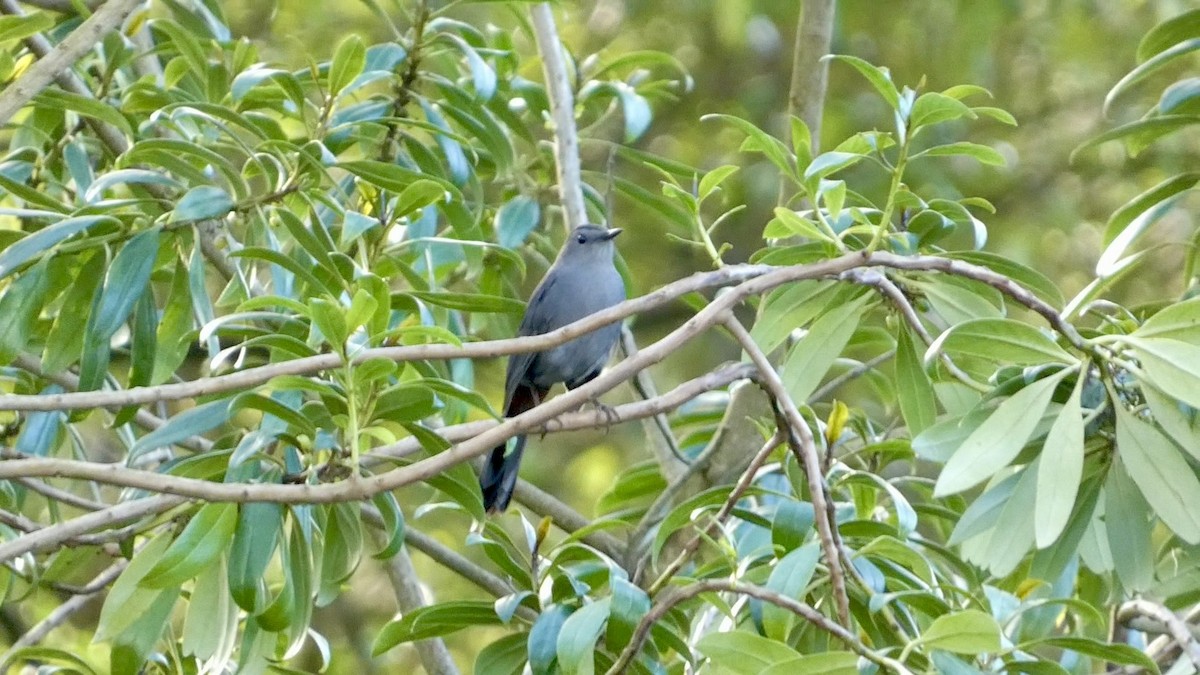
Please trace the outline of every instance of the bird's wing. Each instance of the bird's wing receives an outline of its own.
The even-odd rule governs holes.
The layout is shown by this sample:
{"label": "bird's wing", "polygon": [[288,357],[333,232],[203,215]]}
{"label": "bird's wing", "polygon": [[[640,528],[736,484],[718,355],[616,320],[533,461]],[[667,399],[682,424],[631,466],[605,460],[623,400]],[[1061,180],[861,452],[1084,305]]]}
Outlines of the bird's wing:
{"label": "bird's wing", "polygon": [[[552,325],[548,313],[544,311],[538,312],[537,308],[544,307],[545,296],[556,286],[557,276],[552,269],[535,290],[527,304],[527,309],[518,330],[518,336],[539,335],[553,330],[559,326]],[[509,357],[506,375],[505,406],[506,412],[513,399],[514,393],[525,377],[538,352],[514,354]]]}

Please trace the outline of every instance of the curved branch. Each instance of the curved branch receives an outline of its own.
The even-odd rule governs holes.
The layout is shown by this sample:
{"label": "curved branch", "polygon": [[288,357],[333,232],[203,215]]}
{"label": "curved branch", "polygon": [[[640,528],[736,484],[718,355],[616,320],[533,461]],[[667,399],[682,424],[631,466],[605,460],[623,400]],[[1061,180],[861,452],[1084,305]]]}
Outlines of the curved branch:
{"label": "curved branch", "polygon": [[[835,525],[831,518],[827,500],[827,488],[819,456],[811,430],[801,415],[774,367],[743,326],[729,313],[724,319],[725,326],[734,336],[758,368],[762,383],[775,401],[787,423],[787,437],[796,452],[806,475],[814,512],[814,518],[829,572],[831,586],[838,610],[839,619],[845,627],[850,625],[850,613],[844,573],[834,531]],[[798,436],[798,443],[794,442],[793,436]]]}
{"label": "curved branch", "polygon": [[[131,468],[116,463],[108,464],[60,458],[30,457],[9,452],[0,454],[0,479],[28,479],[38,477],[72,478],[208,501],[281,501],[285,503],[306,503],[303,495],[316,486],[275,484],[219,483]],[[676,407],[704,392],[727,384],[745,375],[744,367],[728,366],[685,383],[654,400],[621,405],[613,410],[624,420],[637,419]],[[548,433],[598,427],[608,423],[589,411],[565,414],[549,425],[542,421],[526,430],[533,433]],[[450,442],[467,441],[500,426],[498,421],[484,420],[440,429],[439,433]],[[364,466],[377,466],[386,459],[404,456],[422,449],[416,438],[408,438],[399,443],[381,448],[366,457]],[[584,527],[577,514],[573,517],[559,509],[552,514],[559,524],[570,531]],[[537,506],[545,507],[548,496],[527,487],[519,489],[518,497],[527,496]],[[349,496],[343,499],[327,498],[320,501],[348,501],[360,498]],[[326,488],[353,485],[347,482],[320,486]]]}
{"label": "curved branch", "polygon": [[[772,272],[775,268],[763,265],[737,265],[694,275],[667,285],[650,293],[627,301],[552,332],[540,335],[463,344],[459,346],[448,344],[434,344],[366,349],[351,356],[351,363],[360,363],[370,359],[383,358],[398,362],[431,359],[488,358],[549,349],[603,326],[662,305],[694,291],[737,283]],[[223,375],[150,387],[138,387],[117,391],[80,392],[49,395],[0,395],[0,410],[30,411],[37,410],[73,410],[115,406],[119,407],[185,399],[244,389],[264,384],[275,377],[286,375],[303,375],[342,366],[341,356],[330,353],[261,366]],[[860,260],[862,256],[847,256],[838,260],[836,274],[851,259]]]}
{"label": "curved branch", "polygon": [[149,515],[161,513],[187,502],[187,498],[171,495],[158,496],[126,502],[29,533],[11,541],[0,543],[0,563],[28,553],[40,551],[87,532]]}

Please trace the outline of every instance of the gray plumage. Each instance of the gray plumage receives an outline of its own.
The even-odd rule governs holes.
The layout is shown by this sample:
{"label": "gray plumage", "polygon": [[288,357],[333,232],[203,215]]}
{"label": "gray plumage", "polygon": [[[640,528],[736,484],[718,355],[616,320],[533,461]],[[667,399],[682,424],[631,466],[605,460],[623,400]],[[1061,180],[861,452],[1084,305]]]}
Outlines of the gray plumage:
{"label": "gray plumage", "polygon": [[[620,233],[619,229],[606,230],[594,225],[583,225],[571,233],[556,259],[530,298],[517,335],[525,336],[548,333],[621,302],[626,298],[624,283],[613,263],[614,249],[613,238]],[[506,376],[505,417],[513,417],[539,404],[554,384],[562,382],[569,388],[578,387],[599,375],[610,356],[621,330],[618,321],[546,351],[513,355],[509,359]],[[518,436],[511,453],[506,453],[505,443],[493,449],[480,477],[480,483],[485,508],[490,512],[503,512],[511,499],[526,438]]]}

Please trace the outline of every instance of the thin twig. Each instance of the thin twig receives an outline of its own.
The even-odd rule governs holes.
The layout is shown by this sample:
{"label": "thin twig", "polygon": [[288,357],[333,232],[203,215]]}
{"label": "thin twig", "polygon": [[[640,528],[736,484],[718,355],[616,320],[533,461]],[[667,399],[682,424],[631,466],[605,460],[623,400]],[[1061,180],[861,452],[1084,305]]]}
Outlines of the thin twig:
{"label": "thin twig", "polygon": [[1159,604],[1140,598],[1122,603],[1117,612],[1117,621],[1124,625],[1145,631],[1165,633],[1177,644],[1196,670],[1200,672],[1200,644],[1197,640],[1195,628],[1191,626],[1169,609]]}
{"label": "thin twig", "polygon": [[0,658],[0,669],[5,669],[12,665],[16,651],[39,644],[53,630],[68,620],[77,612],[85,607],[97,594],[114,581],[127,566],[128,560],[119,559],[96,576],[86,587],[89,592],[71,597],[54,609],[44,618],[23,634]]}
{"label": "thin twig", "polygon": [[638,624],[630,641],[611,668],[607,671],[607,675],[619,675],[627,671],[648,637],[653,626],[664,617],[675,606],[699,595],[711,592],[728,592],[755,598],[789,611],[821,630],[842,641],[855,653],[876,664],[900,675],[911,675],[911,671],[902,663],[867,647],[852,632],[834,622],[810,605],[760,586],[732,580],[717,579],[693,582],[664,597],[650,609]]}
{"label": "thin twig", "polygon": [[[925,327],[915,309],[902,290],[888,277],[876,270],[867,268],[861,268],[847,271],[842,277],[858,284],[873,287],[888,299],[926,346],[931,346],[935,340]],[[958,366],[948,354],[940,354],[942,363],[951,374],[962,383],[978,391],[989,391],[990,387],[978,382]]]}
{"label": "thin twig", "polygon": [[835,526],[829,515],[827,497],[827,488],[821,468],[821,461],[811,430],[796,406],[774,367],[740,322],[730,313],[724,317],[724,324],[758,368],[762,383],[781,410],[790,428],[787,440],[792,441],[792,433],[799,437],[795,449],[807,477],[814,513],[814,518],[829,572],[830,582],[840,621],[846,626],[850,626],[849,603],[839,549],[832,531]]}
{"label": "thin twig", "polygon": [[647,592],[652,595],[664,588],[697,550],[702,542],[716,528],[724,524],[743,495],[753,481],[762,465],[771,454],[784,440],[783,433],[775,433],[755,455],[747,468],[707,527],[697,533],[688,542],[674,560],[663,570],[655,581],[648,587]]}
{"label": "thin twig", "polygon": [[[665,414],[659,412],[645,423],[647,436],[661,439],[661,441],[652,443],[656,459],[663,472],[665,478],[669,481],[673,481],[688,470],[688,461],[682,455],[677,441],[670,427],[670,423]],[[637,373],[632,381],[635,390],[645,401],[657,398],[657,388],[648,371],[644,370]],[[638,350],[633,334],[627,325],[623,325],[620,340],[621,349],[626,357],[635,356]],[[656,436],[651,425],[658,431]]]}

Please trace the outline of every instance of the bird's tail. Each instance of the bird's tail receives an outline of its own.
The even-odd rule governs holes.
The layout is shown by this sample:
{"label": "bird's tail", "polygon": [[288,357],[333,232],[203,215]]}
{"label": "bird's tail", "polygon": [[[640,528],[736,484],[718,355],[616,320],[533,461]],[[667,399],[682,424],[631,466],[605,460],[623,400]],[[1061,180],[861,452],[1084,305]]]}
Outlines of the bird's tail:
{"label": "bird's tail", "polygon": [[508,506],[514,491],[518,475],[521,458],[527,438],[522,434],[515,439],[515,446],[512,452],[506,454],[506,444],[501,444],[493,449],[480,475],[480,485],[485,509],[489,514],[503,512]]}
{"label": "bird's tail", "polygon": [[[489,514],[503,512],[508,506],[513,494],[518,476],[520,463],[526,440],[524,435],[515,437],[514,450],[510,453],[506,453],[506,443],[498,445],[492,450],[480,476],[480,486],[485,509]],[[505,410],[505,417],[512,417],[527,411],[539,404],[547,392],[539,390],[527,385],[518,385],[515,390]]]}

